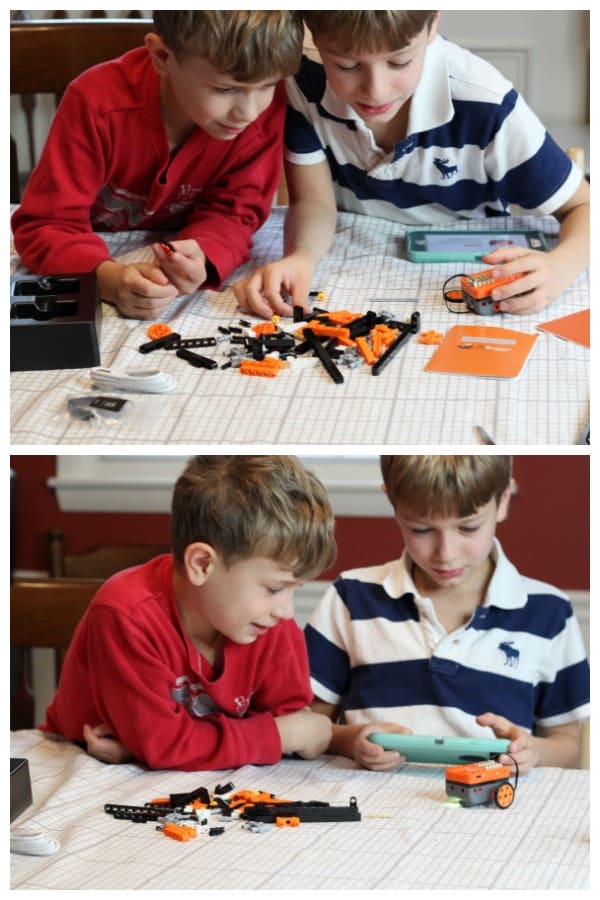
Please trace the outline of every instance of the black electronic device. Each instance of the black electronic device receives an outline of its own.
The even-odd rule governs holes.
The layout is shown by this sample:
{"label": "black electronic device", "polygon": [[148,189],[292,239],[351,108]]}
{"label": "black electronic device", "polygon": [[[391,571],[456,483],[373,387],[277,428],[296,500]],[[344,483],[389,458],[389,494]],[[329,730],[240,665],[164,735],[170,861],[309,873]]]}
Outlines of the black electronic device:
{"label": "black electronic device", "polygon": [[18,371],[85,368],[100,365],[99,339],[101,320],[101,310],[95,273],[78,273],[58,275],[33,275],[15,276],[11,277],[10,344],[10,371]]}
{"label": "black electronic device", "polygon": [[23,758],[10,758],[10,821],[11,823],[26,809],[33,803],[28,760]]}

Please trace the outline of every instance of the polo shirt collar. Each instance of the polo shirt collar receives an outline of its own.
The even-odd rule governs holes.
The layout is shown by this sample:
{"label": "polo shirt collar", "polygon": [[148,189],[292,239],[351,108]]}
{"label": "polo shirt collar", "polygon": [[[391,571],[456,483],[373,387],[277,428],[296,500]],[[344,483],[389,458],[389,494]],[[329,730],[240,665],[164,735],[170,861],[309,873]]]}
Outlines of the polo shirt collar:
{"label": "polo shirt collar", "polygon": [[[505,556],[499,541],[495,537],[491,554],[495,565],[494,571],[482,606],[487,607],[492,606],[505,609],[516,609],[524,607],[527,602],[527,594],[523,580],[516,568]],[[413,560],[405,549],[400,559],[393,563],[383,583],[383,587],[390,597],[397,599],[407,593],[413,594],[415,598],[421,598],[412,577]]]}
{"label": "polo shirt collar", "polygon": [[326,85],[321,101],[323,108],[332,116],[337,119],[344,121],[355,121],[357,128],[361,127],[366,128],[362,120],[351,106],[346,103],[339,98],[332,89],[327,80]]}
{"label": "polo shirt collar", "polygon": [[516,568],[506,557],[498,540],[494,538],[494,543],[492,551],[492,557],[496,565],[485,597],[484,606],[493,606],[505,609],[516,609],[524,607],[527,602],[527,593],[523,579]]}
{"label": "polo shirt collar", "polygon": [[425,132],[451,121],[454,113],[450,89],[450,78],[445,48],[445,40],[438,35],[431,44],[427,47],[424,66],[421,78],[412,98],[410,107],[408,125],[408,135]]}

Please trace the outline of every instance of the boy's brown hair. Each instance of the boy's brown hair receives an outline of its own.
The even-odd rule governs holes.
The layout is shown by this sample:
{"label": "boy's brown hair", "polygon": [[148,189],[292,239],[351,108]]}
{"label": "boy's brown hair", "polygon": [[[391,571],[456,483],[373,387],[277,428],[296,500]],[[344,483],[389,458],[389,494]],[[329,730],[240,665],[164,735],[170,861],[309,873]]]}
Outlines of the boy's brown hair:
{"label": "boy's brown hair", "polygon": [[470,516],[494,498],[497,503],[511,482],[512,460],[511,456],[485,455],[465,455],[454,456],[432,455],[380,456],[380,462],[383,479],[388,498],[395,510],[400,503],[418,516],[464,517]]}
{"label": "boy's brown hair", "polygon": [[172,550],[174,558],[182,562],[186,547],[195,542],[204,542],[214,547],[227,567],[240,560],[256,556],[274,560],[290,568],[295,578],[303,580],[313,578],[332,564],[336,555],[333,514],[324,486],[297,458],[289,456],[223,456],[209,455],[193,457],[176,483],[172,503]]}
{"label": "boy's brown hair", "polygon": [[437,11],[405,10],[360,10],[338,11],[323,10],[321,11],[303,11],[302,15],[315,40],[322,38],[333,39],[337,48],[342,52],[357,51],[375,52],[387,50],[393,51],[402,49],[414,39],[425,27],[430,28]]}
{"label": "boy's brown hair", "polygon": [[231,76],[235,81],[252,83],[272,78],[282,78],[295,73],[300,64],[304,31],[301,15],[294,11],[153,11],[154,29],[179,60],[188,55],[198,55],[205,59],[216,69]]}

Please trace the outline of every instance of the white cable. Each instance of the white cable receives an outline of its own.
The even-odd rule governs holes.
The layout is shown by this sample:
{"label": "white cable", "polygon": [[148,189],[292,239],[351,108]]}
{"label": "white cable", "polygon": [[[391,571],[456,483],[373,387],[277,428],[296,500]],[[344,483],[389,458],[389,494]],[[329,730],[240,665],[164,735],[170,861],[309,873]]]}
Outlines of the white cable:
{"label": "white cable", "polygon": [[11,830],[10,841],[10,848],[11,852],[24,855],[43,856],[47,856],[55,854],[60,849],[60,843],[56,840],[48,837],[40,832],[32,832],[21,829]]}
{"label": "white cable", "polygon": [[124,371],[100,367],[96,367],[90,370],[91,379],[95,386],[101,389],[129,391],[147,393],[171,393],[176,387],[176,380],[171,376],[158,370]]}

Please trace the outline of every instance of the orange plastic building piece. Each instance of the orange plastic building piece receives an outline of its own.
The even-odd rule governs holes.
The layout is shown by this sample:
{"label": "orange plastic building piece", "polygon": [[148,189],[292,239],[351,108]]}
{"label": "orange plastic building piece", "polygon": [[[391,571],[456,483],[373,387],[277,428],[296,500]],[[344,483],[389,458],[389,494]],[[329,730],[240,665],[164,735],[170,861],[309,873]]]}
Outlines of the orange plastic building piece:
{"label": "orange plastic building piece", "polygon": [[244,808],[258,803],[281,804],[288,804],[293,801],[283,798],[278,798],[268,792],[248,790],[241,790],[230,796],[228,801],[230,808],[235,809]]}
{"label": "orange plastic building piece", "polygon": [[148,327],[147,332],[148,337],[152,340],[156,340],[160,338],[168,335],[172,333],[172,328],[165,323],[154,323]]}
{"label": "orange plastic building piece", "polygon": [[429,330],[421,333],[417,339],[419,343],[430,345],[434,345],[441,344],[444,339],[444,334],[440,332],[433,330]]}
{"label": "orange plastic building piece", "polygon": [[[319,320],[309,322],[305,327],[311,328],[313,333],[317,336],[336,338],[342,344],[347,345],[355,343],[350,339],[350,331],[347,327],[326,325],[319,322]],[[303,334],[305,328],[301,328],[299,333]]]}
{"label": "orange plastic building piece", "polygon": [[457,765],[446,768],[446,779],[465,784],[477,784],[500,779],[508,778],[510,775],[510,767],[493,761],[484,761],[483,766],[480,762],[474,763]]}
{"label": "orange plastic building piece", "polygon": [[252,375],[266,377],[275,377],[279,372],[286,365],[284,361],[274,357],[267,357],[263,360],[243,359],[240,364],[240,373],[246,375]]}
{"label": "orange plastic building piece", "polygon": [[197,837],[197,832],[195,827],[176,824],[171,822],[166,824],[162,830],[164,835],[173,839],[183,842],[185,842]]}
{"label": "orange plastic building piece", "polygon": [[470,275],[461,277],[461,285],[463,292],[476,299],[482,299],[489,296],[493,289],[500,286],[522,278],[524,273],[520,273],[502,278],[493,278],[493,269],[488,269]]}
{"label": "orange plastic building piece", "polygon": [[376,358],[380,356],[384,349],[392,343],[398,335],[398,329],[390,327],[384,324],[374,326],[370,333],[371,344],[373,352]]}
{"label": "orange plastic building piece", "polygon": [[356,346],[365,361],[369,366],[376,362],[376,357],[373,351],[364,337],[357,337],[355,340]]}
{"label": "orange plastic building piece", "polygon": [[293,817],[276,817],[275,821],[276,827],[298,827],[300,824],[300,819],[297,817],[291,816]]}
{"label": "orange plastic building piece", "polygon": [[257,335],[268,334],[272,334],[276,332],[277,328],[275,324],[271,321],[269,322],[259,323],[253,326],[253,330]]}
{"label": "orange plastic building piece", "polygon": [[361,317],[362,313],[357,313],[346,310],[341,310],[337,311],[332,311],[327,313],[327,319],[337,325],[347,325]]}

